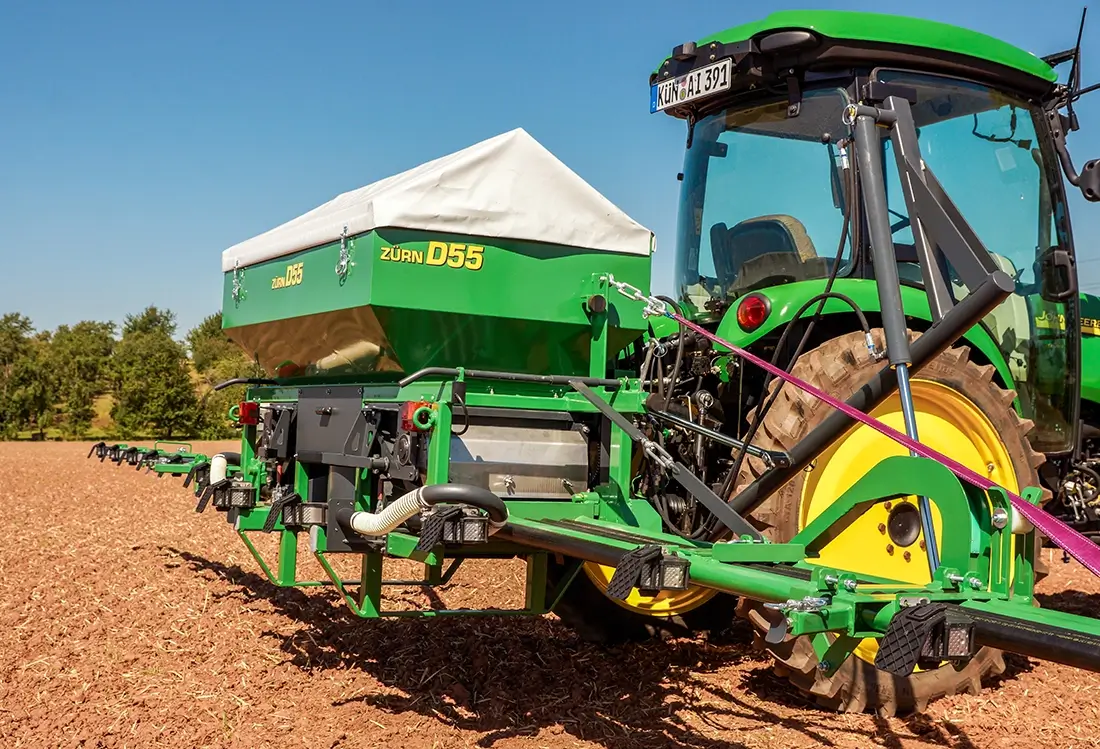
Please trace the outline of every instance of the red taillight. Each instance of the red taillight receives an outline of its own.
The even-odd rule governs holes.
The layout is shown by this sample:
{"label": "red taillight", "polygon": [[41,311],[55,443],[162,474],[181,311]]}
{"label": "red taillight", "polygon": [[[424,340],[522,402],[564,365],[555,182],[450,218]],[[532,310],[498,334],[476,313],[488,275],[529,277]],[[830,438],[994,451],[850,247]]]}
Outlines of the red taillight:
{"label": "red taillight", "polygon": [[[430,411],[431,404],[427,402],[406,402],[402,404],[400,415],[401,427],[402,431],[422,431],[427,429],[431,426]],[[429,416],[425,422],[425,414]]]}
{"label": "red taillight", "polygon": [[259,403],[251,401],[239,402],[238,417],[238,422],[242,425],[257,425],[259,422]]}
{"label": "red taillight", "polygon": [[736,318],[739,325],[745,332],[753,332],[763,324],[770,312],[770,305],[765,297],[753,293],[743,298],[738,305],[736,313]]}

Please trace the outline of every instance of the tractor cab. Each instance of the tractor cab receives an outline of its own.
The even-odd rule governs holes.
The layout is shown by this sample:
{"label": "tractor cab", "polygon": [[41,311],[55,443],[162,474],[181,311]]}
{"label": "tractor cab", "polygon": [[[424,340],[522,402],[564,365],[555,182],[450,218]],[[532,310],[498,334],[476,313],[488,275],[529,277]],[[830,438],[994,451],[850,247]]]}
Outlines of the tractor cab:
{"label": "tractor cab", "polygon": [[[650,80],[656,88],[652,108],[686,118],[689,131],[677,220],[676,295],[697,320],[716,323],[747,294],[771,299],[768,290],[800,284],[783,291],[782,299],[810,298],[829,278],[837,291],[875,283],[861,184],[855,172],[850,108],[893,92],[908,100],[921,163],[958,210],[957,230],[977,243],[1016,284],[1016,292],[982,322],[977,356],[996,366],[998,380],[1017,391],[1023,415],[1036,423],[1030,442],[1042,453],[1061,453],[1074,449],[1079,360],[1075,270],[1068,212],[1059,165],[1065,147],[1056,108],[1065,96],[1049,63],[984,35],[924,21],[839,12],[774,14],[759,24],[732,29],[712,39],[679,47]],[[911,213],[916,206],[903,188],[895,137],[880,127],[886,198],[899,279],[913,292],[902,295],[910,327],[923,330],[971,290],[950,255],[931,245],[932,277],[921,266]],[[734,341],[762,339],[774,325],[750,331],[722,326]],[[888,30],[872,21],[890,21],[894,44],[873,37]]]}

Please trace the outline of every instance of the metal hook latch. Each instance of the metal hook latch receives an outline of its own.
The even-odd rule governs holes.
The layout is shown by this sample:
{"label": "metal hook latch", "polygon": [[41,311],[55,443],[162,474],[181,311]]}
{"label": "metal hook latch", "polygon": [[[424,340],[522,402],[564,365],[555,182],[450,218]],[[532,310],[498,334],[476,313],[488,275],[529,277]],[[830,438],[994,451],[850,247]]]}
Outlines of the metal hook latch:
{"label": "metal hook latch", "polygon": [[340,251],[338,264],[336,266],[335,271],[337,275],[343,278],[347,275],[351,264],[350,259],[350,253],[348,243],[348,228],[345,224],[340,237]]}
{"label": "metal hook latch", "polygon": [[232,298],[238,303],[243,295],[243,281],[244,271],[239,266],[239,258],[234,263],[232,282]]}

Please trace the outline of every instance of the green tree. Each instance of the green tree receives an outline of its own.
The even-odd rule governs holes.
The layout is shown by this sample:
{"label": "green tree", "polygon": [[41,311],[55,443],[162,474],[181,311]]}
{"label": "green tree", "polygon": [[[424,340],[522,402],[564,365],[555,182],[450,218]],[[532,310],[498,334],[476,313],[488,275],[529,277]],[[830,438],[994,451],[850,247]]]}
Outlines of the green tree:
{"label": "green tree", "polygon": [[28,344],[16,358],[11,368],[10,385],[10,395],[12,426],[17,430],[34,428],[40,437],[44,437],[46,430],[53,425],[57,387],[57,381],[49,364],[49,334],[40,334],[29,340]]}
{"label": "green tree", "polygon": [[187,357],[182,345],[170,338],[175,327],[172,313],[158,311],[151,307],[138,317],[127,316],[123,336],[115,348],[110,364],[116,401],[112,409],[112,418],[124,435],[146,434],[169,437],[193,434],[199,418],[198,403]]}
{"label": "green tree", "polygon": [[127,315],[122,326],[122,337],[136,333],[154,333],[161,332],[169,338],[174,337],[177,327],[174,313],[169,310],[161,310],[154,306],[149,306],[141,313],[137,315]]}
{"label": "green tree", "polygon": [[86,434],[94,417],[94,401],[107,388],[110,357],[115,344],[114,335],[115,325],[108,322],[83,321],[71,327],[62,325],[54,333],[50,348],[50,360],[53,372],[58,382],[58,395],[64,406],[63,428],[67,436],[79,437]]}
{"label": "green tree", "polygon": [[200,436],[205,439],[220,439],[234,436],[234,431],[227,417],[228,407],[240,402],[246,390],[243,386],[235,386],[216,392],[211,389],[217,384],[233,378],[262,376],[262,370],[250,361],[239,346],[230,341],[223,331],[221,313],[216,313],[206,318],[188,333],[187,338],[195,368],[201,380],[200,386],[204,392]]}
{"label": "green tree", "polygon": [[33,335],[33,326],[29,318],[19,313],[9,313],[0,318],[0,434],[11,438],[22,429],[35,427],[41,436],[52,422],[56,383],[48,363],[49,336],[46,332]]}
{"label": "green tree", "polygon": [[29,343],[33,329],[32,321],[27,317],[19,313],[7,313],[0,320],[0,368],[10,367],[14,362],[16,357],[25,350]]}
{"label": "green tree", "polygon": [[222,330],[222,316],[220,312],[206,317],[200,324],[188,332],[187,339],[193,363],[197,372],[204,375],[224,360],[243,361],[247,364],[247,359],[240,348],[229,339]]}

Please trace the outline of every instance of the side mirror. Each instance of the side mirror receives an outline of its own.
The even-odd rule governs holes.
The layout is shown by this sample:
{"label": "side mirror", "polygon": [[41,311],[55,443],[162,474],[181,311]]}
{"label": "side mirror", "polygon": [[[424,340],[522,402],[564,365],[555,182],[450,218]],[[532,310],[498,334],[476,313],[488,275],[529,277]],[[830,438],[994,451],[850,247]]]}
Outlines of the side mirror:
{"label": "side mirror", "polygon": [[1085,164],[1079,177],[1079,188],[1086,199],[1091,202],[1096,202],[1100,201],[1100,160],[1091,160]]}
{"label": "side mirror", "polygon": [[1075,296],[1078,290],[1077,285],[1076,271],[1069,253],[1057,247],[1053,247],[1044,254],[1040,260],[1041,274],[1040,296],[1044,300],[1050,302],[1063,302]]}

